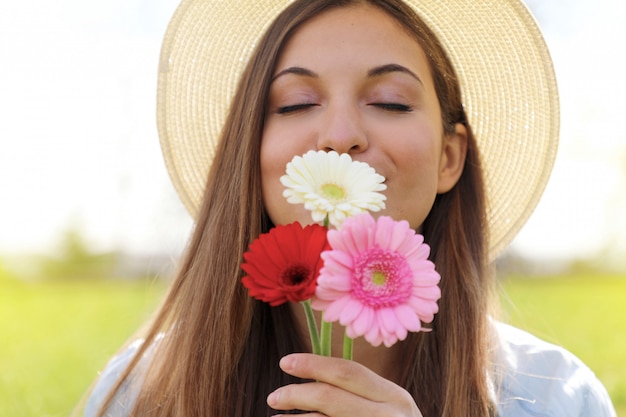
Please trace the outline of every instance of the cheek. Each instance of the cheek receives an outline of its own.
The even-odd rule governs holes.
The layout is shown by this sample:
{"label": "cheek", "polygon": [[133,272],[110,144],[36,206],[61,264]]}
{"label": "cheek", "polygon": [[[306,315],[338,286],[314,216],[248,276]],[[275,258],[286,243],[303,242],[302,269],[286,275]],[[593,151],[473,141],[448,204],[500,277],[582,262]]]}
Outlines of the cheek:
{"label": "cheek", "polygon": [[406,135],[403,141],[395,146],[391,154],[394,164],[394,173],[388,184],[388,214],[395,218],[407,220],[413,229],[420,229],[423,222],[431,209],[437,194],[438,176],[440,156],[440,142],[436,138],[436,132],[426,130],[418,133],[420,135]]}
{"label": "cheek", "polygon": [[395,168],[395,172],[399,176],[399,180],[407,186],[413,186],[418,187],[435,182],[438,176],[439,167],[441,156],[441,139],[436,130],[425,127],[411,129],[407,133],[406,129],[403,135],[398,134],[392,146],[387,147],[388,153],[393,161]]}
{"label": "cheek", "polygon": [[306,134],[307,130],[302,126],[298,129],[298,125],[289,123],[279,123],[270,118],[266,120],[266,124],[261,141],[261,162],[262,174],[272,176],[278,178],[285,173],[285,169],[288,162],[296,155],[301,155],[311,149],[311,142]]}
{"label": "cheek", "polygon": [[281,186],[279,179],[284,173],[287,162],[292,158],[289,153],[289,146],[290,142],[287,135],[272,127],[274,124],[266,122],[266,126],[261,139],[260,159],[261,165],[261,176],[264,195],[268,192],[272,194],[277,188]]}
{"label": "cheek", "polygon": [[300,205],[289,204],[282,194],[285,188],[280,181],[280,177],[285,175],[286,165],[294,156],[303,154],[309,150],[301,140],[295,140],[296,136],[282,133],[276,136],[272,130],[266,130],[262,139],[260,160],[261,166],[261,181],[264,207],[268,215],[274,224],[287,224],[297,220],[304,224],[311,223],[310,214]]}
{"label": "cheek", "polygon": [[261,178],[263,201],[264,205],[271,217],[276,210],[276,203],[279,202],[282,197],[282,185],[280,182],[280,178],[283,174],[285,170],[285,163],[279,160],[274,152],[272,152],[271,148],[261,145]]}
{"label": "cheek", "polygon": [[423,165],[418,166],[414,164],[411,169],[404,170],[397,182],[390,182],[388,192],[388,214],[395,218],[407,220],[413,229],[419,229],[427,215],[430,211],[435,200],[437,189],[437,178],[432,169],[428,169]]}

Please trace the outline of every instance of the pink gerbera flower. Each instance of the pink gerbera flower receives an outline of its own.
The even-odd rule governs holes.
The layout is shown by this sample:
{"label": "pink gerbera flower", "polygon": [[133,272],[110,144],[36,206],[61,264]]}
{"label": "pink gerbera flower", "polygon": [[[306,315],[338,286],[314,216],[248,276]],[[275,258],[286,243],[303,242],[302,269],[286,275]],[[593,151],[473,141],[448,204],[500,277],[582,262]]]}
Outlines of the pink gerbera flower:
{"label": "pink gerbera flower", "polygon": [[423,243],[423,236],[415,233],[406,221],[395,221],[389,217],[381,216],[377,221],[367,212],[344,220],[341,229],[328,231],[328,240],[332,249],[322,253],[324,264],[320,274],[312,308],[324,311],[324,319],[331,322],[338,321],[346,328],[346,334],[352,338],[362,336],[375,347],[383,343],[389,347],[399,340],[404,340],[409,332],[423,331],[422,324],[431,322],[438,310],[437,302],[441,295],[438,285],[440,278],[429,258],[430,247]]}

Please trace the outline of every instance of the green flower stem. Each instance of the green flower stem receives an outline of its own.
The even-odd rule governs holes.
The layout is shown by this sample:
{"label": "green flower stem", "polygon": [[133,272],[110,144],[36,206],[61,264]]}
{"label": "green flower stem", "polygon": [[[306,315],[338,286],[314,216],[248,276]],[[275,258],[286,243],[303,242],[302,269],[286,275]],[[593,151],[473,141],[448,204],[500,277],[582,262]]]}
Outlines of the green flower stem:
{"label": "green flower stem", "polygon": [[344,332],[343,351],[343,358],[345,359],[352,360],[353,356],[353,339],[348,336]]}
{"label": "green flower stem", "polygon": [[320,338],[317,325],[313,311],[311,305],[311,300],[307,300],[301,302],[304,308],[311,341],[312,351],[314,354],[321,355],[321,349]]}
{"label": "green flower stem", "polygon": [[331,356],[331,343],[332,327],[332,323],[325,321],[322,315],[321,330],[321,356]]}
{"label": "green flower stem", "polygon": [[[322,312],[321,331],[321,356],[331,356],[331,343],[332,327],[332,323],[326,322],[323,318],[323,314]],[[329,218],[328,213],[324,218],[323,222],[323,226],[327,229],[329,228]]]}

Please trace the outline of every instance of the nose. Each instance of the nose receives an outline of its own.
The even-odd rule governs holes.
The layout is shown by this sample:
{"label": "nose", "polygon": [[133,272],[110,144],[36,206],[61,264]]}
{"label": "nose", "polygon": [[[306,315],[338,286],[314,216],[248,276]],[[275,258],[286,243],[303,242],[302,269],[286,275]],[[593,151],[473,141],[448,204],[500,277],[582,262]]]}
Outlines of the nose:
{"label": "nose", "polygon": [[368,146],[368,141],[357,106],[346,105],[328,106],[319,128],[319,133],[317,141],[317,149],[327,151],[333,150],[340,154],[345,153],[353,154],[364,152]]}

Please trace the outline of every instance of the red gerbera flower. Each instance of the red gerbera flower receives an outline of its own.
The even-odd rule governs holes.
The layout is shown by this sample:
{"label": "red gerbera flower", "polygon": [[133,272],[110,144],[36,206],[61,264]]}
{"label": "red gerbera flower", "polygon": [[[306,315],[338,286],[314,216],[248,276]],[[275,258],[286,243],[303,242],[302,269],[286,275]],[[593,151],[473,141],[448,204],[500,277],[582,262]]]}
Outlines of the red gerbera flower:
{"label": "red gerbera flower", "polygon": [[250,296],[274,306],[282,304],[288,301],[299,302],[310,299],[315,292],[317,278],[323,263],[320,255],[322,251],[330,249],[326,238],[327,229],[317,224],[310,225],[303,228],[298,221],[284,226],[276,226],[267,233],[261,235],[249,246],[249,251],[244,254],[244,262],[241,267],[248,274],[242,278],[242,283],[249,291]]}

